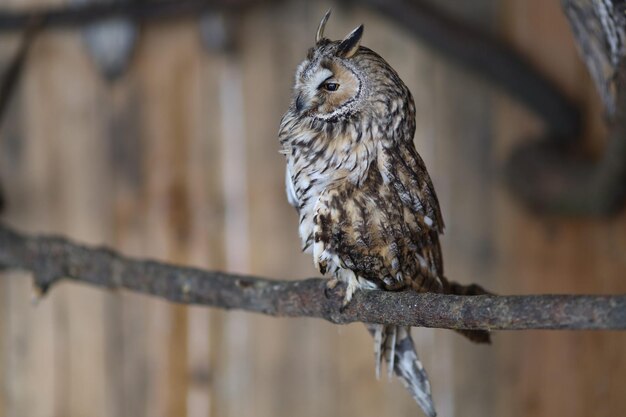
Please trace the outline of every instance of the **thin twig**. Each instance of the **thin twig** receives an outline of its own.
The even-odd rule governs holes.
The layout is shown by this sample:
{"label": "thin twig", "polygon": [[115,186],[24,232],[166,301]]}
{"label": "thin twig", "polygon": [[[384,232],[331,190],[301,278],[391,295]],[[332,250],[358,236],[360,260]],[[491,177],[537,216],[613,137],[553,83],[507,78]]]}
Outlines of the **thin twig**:
{"label": "thin twig", "polygon": [[344,287],[340,284],[334,291],[325,292],[326,280],[318,278],[293,281],[282,281],[176,266],[158,262],[128,258],[106,248],[92,248],[76,244],[62,237],[24,235],[0,224],[0,268],[26,270],[34,272],[36,285],[45,292],[60,280],[67,279],[110,289],[122,288],[163,298],[178,303],[203,305],[226,309],[240,309],[274,316],[322,318],[337,324],[360,322],[461,329],[519,330],[526,329],[626,329],[626,296],[554,295],[510,296],[459,296],[405,292],[359,291],[345,309],[341,308]]}

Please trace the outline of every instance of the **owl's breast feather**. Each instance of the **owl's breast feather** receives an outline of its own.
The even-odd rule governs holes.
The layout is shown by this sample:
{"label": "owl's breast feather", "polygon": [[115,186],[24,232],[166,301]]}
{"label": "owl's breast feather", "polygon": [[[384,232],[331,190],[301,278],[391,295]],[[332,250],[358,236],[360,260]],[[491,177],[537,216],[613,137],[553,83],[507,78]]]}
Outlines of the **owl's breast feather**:
{"label": "owl's breast feather", "polygon": [[298,210],[300,217],[299,233],[301,238],[303,250],[308,250],[313,241],[313,222],[315,214],[315,207],[320,197],[323,193],[346,184],[360,186],[366,181],[368,170],[375,156],[374,147],[369,143],[364,141],[360,143],[346,143],[345,138],[335,138],[330,142],[325,142],[320,141],[314,144],[300,145],[292,145],[294,152],[290,152],[287,157],[287,167],[286,190],[289,201]]}

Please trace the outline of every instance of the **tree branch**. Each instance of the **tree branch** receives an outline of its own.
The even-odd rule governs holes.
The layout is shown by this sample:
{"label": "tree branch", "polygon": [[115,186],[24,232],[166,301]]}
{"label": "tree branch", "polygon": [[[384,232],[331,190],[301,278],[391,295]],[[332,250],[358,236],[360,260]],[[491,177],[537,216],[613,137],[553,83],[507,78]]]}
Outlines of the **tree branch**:
{"label": "tree branch", "polygon": [[33,8],[22,11],[0,10],[0,33],[10,32],[22,30],[28,26],[33,17],[39,17],[46,29],[58,28],[81,27],[87,24],[115,17],[127,17],[133,20],[141,22],[190,16],[196,16],[200,13],[213,8],[227,9],[235,11],[258,4],[264,0],[158,0],[149,2],[133,1],[123,1],[103,2]]}
{"label": "tree branch", "polygon": [[0,267],[4,269],[16,269],[32,271],[38,288],[45,292],[60,280],[67,279],[110,289],[120,288],[160,297],[178,303],[203,305],[227,309],[238,309],[275,316],[321,318],[339,324],[362,322],[459,329],[519,330],[526,329],[626,329],[626,296],[552,295],[506,296],[460,296],[407,292],[359,291],[343,312],[341,306],[345,288],[341,285],[325,295],[326,280],[318,278],[294,281],[282,281],[181,267],[153,261],[127,258],[109,249],[81,246],[61,237],[24,235],[0,224]]}
{"label": "tree branch", "polygon": [[453,17],[428,1],[384,0],[363,0],[361,3],[389,18],[439,53],[461,66],[481,76],[525,105],[544,120],[551,135],[566,142],[572,142],[580,132],[580,115],[576,104],[569,99],[549,80],[529,63],[527,59],[504,42],[480,28]]}
{"label": "tree branch", "polygon": [[[425,1],[387,0],[365,0],[361,2],[342,0],[343,4],[359,4],[382,14],[424,42],[439,53],[492,82],[535,112],[546,122],[552,136],[566,142],[573,141],[580,133],[580,118],[577,106],[566,97],[544,76],[529,64],[525,58],[511,49],[504,43],[481,29],[454,18]],[[158,0],[149,2],[121,1],[88,3],[79,5],[56,6],[13,11],[0,9],[0,34],[24,29],[34,17],[40,19],[45,29],[81,27],[87,24],[113,17],[124,17],[139,22],[144,22],[190,16],[197,16],[205,11],[215,9],[237,11],[248,9],[254,6],[276,2],[268,0]]]}

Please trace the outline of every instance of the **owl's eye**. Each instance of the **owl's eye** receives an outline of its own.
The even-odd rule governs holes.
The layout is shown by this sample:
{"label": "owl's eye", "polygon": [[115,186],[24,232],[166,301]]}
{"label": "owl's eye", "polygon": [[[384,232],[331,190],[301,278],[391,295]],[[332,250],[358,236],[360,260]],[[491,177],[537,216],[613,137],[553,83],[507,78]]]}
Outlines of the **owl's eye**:
{"label": "owl's eye", "polygon": [[339,88],[339,83],[327,82],[323,84],[322,83],[322,88],[326,90],[327,91],[332,91],[330,92],[337,91]]}

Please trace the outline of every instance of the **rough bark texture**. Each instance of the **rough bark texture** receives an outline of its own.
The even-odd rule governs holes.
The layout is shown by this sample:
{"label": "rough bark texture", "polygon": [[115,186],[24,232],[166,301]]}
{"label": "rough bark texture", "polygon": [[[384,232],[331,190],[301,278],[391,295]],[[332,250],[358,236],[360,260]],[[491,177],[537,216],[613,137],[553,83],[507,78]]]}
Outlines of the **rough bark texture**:
{"label": "rough bark texture", "polygon": [[107,248],[88,248],[59,237],[21,235],[5,226],[0,226],[0,268],[28,270],[34,273],[36,286],[44,293],[62,278],[112,289],[122,288],[160,297],[176,303],[196,304],[228,309],[240,309],[274,316],[322,318],[337,324],[364,322],[460,329],[518,330],[527,329],[626,329],[626,296],[548,295],[516,296],[456,296],[407,292],[359,291],[346,308],[341,310],[344,287],[326,292],[325,279],[315,278],[298,281],[280,281],[170,265],[153,261],[127,258]]}

